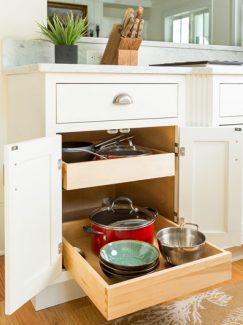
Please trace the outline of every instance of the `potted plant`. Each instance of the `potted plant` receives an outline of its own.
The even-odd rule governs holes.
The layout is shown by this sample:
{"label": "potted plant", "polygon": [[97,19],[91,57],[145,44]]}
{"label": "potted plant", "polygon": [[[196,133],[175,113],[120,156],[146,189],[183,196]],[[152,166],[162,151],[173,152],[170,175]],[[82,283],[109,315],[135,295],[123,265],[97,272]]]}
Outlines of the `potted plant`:
{"label": "potted plant", "polygon": [[82,37],[86,34],[88,26],[87,17],[83,18],[80,16],[74,17],[72,12],[64,16],[59,16],[55,14],[50,18],[47,19],[47,24],[43,24],[37,23],[44,37],[55,45],[55,63],[78,63],[78,47],[74,44]]}

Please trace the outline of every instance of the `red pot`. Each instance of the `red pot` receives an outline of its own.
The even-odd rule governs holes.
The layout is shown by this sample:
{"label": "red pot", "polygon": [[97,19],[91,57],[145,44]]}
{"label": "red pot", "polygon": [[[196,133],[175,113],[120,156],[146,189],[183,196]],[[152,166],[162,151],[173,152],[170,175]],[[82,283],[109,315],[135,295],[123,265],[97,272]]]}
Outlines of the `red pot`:
{"label": "red pot", "polygon": [[90,217],[91,223],[91,227],[84,226],[84,231],[93,235],[92,242],[93,249],[98,255],[101,248],[107,243],[119,240],[128,239],[141,240],[149,243],[153,243],[154,235],[154,222],[158,214],[158,212],[154,209],[148,208],[134,207],[131,200],[125,197],[116,198],[111,205],[107,207],[103,207],[93,212]]}

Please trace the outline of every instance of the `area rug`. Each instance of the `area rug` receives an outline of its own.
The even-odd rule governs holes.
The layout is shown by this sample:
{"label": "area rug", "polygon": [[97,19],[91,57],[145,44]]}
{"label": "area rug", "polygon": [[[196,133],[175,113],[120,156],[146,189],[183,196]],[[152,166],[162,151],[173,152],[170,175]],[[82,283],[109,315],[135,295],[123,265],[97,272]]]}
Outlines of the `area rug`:
{"label": "area rug", "polygon": [[238,283],[230,286],[226,286],[210,290],[187,298],[183,300],[179,300],[155,306],[106,323],[108,325],[243,325],[243,282]]}

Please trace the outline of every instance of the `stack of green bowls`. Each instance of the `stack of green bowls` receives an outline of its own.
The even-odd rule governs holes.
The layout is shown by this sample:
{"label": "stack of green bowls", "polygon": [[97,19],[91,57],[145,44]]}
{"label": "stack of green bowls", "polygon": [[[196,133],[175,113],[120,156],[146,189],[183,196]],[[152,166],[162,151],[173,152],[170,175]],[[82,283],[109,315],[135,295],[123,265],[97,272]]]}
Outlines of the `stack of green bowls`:
{"label": "stack of green bowls", "polygon": [[105,274],[109,277],[114,277],[126,280],[132,278],[144,275],[153,272],[158,268],[159,264],[159,256],[160,254],[157,248],[150,244],[142,241],[134,240],[121,240],[119,241],[112,242],[102,247],[100,251],[99,260],[101,268]]}

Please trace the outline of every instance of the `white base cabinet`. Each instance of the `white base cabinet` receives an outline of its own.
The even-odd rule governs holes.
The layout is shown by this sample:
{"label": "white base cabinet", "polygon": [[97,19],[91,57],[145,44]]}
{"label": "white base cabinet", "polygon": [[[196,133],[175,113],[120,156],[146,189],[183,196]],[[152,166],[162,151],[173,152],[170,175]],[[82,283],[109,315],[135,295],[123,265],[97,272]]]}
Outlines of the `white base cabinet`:
{"label": "white base cabinet", "polygon": [[[152,274],[115,284],[103,274],[94,255],[90,249],[90,238],[83,234],[78,224],[84,222],[92,209],[100,205],[104,198],[125,195],[129,197],[138,205],[156,207],[164,217],[177,222],[179,217],[198,223],[201,231],[206,232],[206,236],[224,247],[240,242],[239,214],[241,210],[241,175],[242,135],[233,128],[227,130],[212,128],[184,128],[186,77],[174,70],[173,74],[131,74],[46,73],[14,74],[8,76],[9,106],[9,141],[14,143],[7,146],[5,151],[6,249],[6,313],[10,314],[32,297],[36,309],[39,309],[77,297],[83,293],[71,288],[73,284],[62,275],[62,236],[64,236],[63,263],[71,276],[91,299],[106,319],[113,319],[124,315],[229,279],[231,275],[231,254],[211,244],[207,244],[204,259],[168,269],[162,257],[159,269]],[[118,130],[129,129],[135,134],[136,143],[155,149],[155,154],[151,156],[105,161],[95,161],[73,164],[61,163],[61,141],[66,139],[101,140],[111,128]],[[115,96],[131,89],[132,101],[125,106],[113,103]],[[23,97],[21,90],[36,83],[38,90]],[[157,228],[173,225],[166,218],[158,217]],[[87,255],[85,260],[75,250],[75,246],[84,248]],[[99,96],[88,100],[100,85]],[[146,91],[150,89],[155,92],[152,99]],[[21,130],[16,127],[21,117]],[[82,220],[68,221],[78,216]],[[63,191],[61,169],[63,169]],[[135,298],[127,301],[126,296]],[[27,113],[30,108],[36,112]],[[91,93],[88,97],[87,87]],[[34,140],[18,143],[28,139]],[[231,194],[236,190],[238,195]],[[73,95],[69,97],[70,90]]]}

